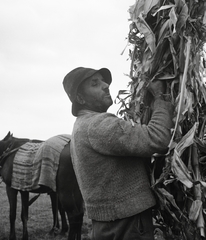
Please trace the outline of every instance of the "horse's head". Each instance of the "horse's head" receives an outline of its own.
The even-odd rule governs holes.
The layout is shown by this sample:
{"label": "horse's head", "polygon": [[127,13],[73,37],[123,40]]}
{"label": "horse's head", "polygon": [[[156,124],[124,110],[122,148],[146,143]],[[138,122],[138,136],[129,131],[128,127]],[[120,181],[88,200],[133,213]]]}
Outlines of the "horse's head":
{"label": "horse's head", "polygon": [[12,141],[13,134],[10,133],[10,130],[7,135],[0,141],[0,157],[2,155],[5,150],[9,147]]}

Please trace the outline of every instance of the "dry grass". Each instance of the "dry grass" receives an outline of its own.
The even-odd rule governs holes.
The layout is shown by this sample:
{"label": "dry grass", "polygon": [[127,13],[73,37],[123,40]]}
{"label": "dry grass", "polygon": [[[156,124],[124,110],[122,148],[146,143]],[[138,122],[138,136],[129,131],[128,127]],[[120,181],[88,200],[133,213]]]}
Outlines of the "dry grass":
{"label": "dry grass", "polygon": [[[53,218],[52,214],[50,198],[47,194],[43,194],[29,207],[29,217],[28,224],[29,240],[52,240],[50,239],[59,240],[67,240],[67,235],[61,236],[63,235],[52,236],[48,234],[51,229],[53,224]],[[0,240],[7,240],[9,237],[9,231],[10,227],[9,220],[9,205],[4,183],[1,183],[0,186]],[[20,216],[21,214],[21,203],[20,194],[18,194],[17,212],[16,223],[16,230],[17,240],[20,240],[22,237],[22,224]],[[91,230],[91,223],[85,215],[82,231],[82,240],[88,240],[91,238],[89,237]]]}

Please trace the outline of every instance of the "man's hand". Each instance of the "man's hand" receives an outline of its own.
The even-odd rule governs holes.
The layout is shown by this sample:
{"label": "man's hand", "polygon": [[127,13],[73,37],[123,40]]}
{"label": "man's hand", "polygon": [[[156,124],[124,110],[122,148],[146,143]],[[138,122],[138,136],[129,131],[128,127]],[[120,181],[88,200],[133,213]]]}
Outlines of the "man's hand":
{"label": "man's hand", "polygon": [[166,83],[163,81],[159,80],[155,80],[151,82],[148,87],[148,91],[152,94],[154,98],[156,98],[162,95],[163,94],[165,94],[166,90]]}

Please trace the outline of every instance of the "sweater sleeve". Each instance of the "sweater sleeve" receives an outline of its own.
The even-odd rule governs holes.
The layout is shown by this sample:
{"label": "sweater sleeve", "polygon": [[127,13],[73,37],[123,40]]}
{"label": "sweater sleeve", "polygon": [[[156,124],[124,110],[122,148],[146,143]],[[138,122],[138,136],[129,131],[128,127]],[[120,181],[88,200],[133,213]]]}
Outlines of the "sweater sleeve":
{"label": "sweater sleeve", "polygon": [[88,138],[92,148],[96,151],[104,155],[123,156],[128,156],[149,157],[155,153],[165,153],[167,150],[171,135],[172,121],[172,107],[171,103],[163,101],[159,99],[155,101],[153,113],[151,119],[147,125],[142,124],[138,124],[132,125],[131,122],[123,120],[119,118],[112,114],[107,113],[101,114],[94,116],[89,126],[88,131]]}

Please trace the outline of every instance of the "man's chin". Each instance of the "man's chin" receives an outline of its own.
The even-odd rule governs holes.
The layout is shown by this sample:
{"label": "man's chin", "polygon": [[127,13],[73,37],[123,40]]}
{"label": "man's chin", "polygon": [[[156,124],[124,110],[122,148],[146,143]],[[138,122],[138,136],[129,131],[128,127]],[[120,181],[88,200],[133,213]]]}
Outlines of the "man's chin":
{"label": "man's chin", "polygon": [[113,104],[113,101],[110,95],[110,98],[108,95],[107,101],[110,106]]}
{"label": "man's chin", "polygon": [[111,98],[109,102],[108,100],[107,109],[108,111],[108,108],[112,106],[113,104],[113,100]]}

